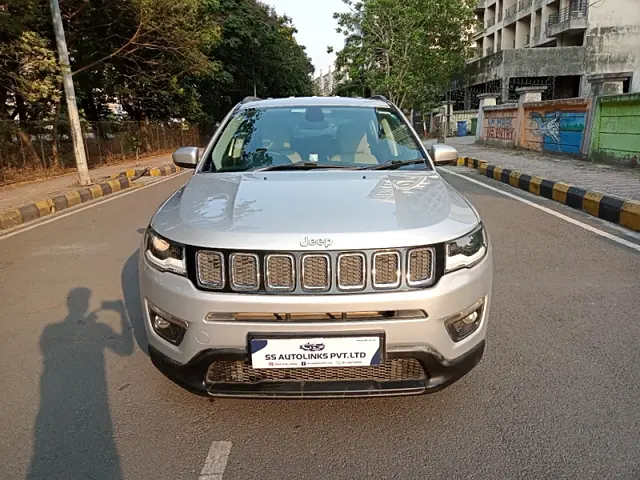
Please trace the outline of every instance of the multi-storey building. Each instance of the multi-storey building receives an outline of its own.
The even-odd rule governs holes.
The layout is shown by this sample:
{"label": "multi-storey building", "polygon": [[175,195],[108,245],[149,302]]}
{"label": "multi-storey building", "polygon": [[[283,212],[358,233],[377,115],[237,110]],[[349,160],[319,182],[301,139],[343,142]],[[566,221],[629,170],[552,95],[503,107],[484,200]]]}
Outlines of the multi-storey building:
{"label": "multi-storey building", "polygon": [[640,0],[478,0],[476,10],[480,27],[473,37],[476,55],[468,64],[466,79],[453,89],[458,103],[464,98],[465,108],[477,108],[473,93],[498,92],[503,102],[517,100],[516,88],[537,85],[546,86],[542,100],[585,96],[589,94],[589,76],[599,74],[615,74],[623,78],[623,92],[640,92]]}

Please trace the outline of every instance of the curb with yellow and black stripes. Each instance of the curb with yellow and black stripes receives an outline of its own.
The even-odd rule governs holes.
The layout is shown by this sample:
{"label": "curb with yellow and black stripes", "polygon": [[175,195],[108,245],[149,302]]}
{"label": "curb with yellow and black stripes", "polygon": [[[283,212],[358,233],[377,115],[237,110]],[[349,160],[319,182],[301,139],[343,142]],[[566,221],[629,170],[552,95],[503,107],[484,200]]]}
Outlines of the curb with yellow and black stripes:
{"label": "curb with yellow and black stripes", "polygon": [[490,164],[485,161],[469,157],[458,157],[457,165],[477,169],[485,176],[531,193],[535,195],[547,198],[607,221],[629,228],[635,231],[640,231],[640,202],[622,199],[594,191],[589,191],[583,188],[565,183],[546,179]]}
{"label": "curb with yellow and black stripes", "polygon": [[0,231],[21,225],[92,200],[97,199],[128,188],[132,187],[135,180],[141,176],[167,176],[183,170],[174,164],[170,164],[154,168],[126,170],[106,181],[86,187],[81,187],[47,199],[24,205],[20,207],[0,211]]}

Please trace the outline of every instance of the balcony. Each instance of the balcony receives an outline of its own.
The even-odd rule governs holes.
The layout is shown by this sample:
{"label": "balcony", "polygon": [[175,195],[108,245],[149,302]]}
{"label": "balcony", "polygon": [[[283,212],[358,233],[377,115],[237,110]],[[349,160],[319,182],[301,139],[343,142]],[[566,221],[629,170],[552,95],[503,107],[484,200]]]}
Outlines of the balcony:
{"label": "balcony", "polygon": [[515,4],[505,10],[505,22],[509,24],[511,20],[515,20],[518,10],[518,8],[517,4]]}
{"label": "balcony", "polygon": [[525,39],[525,41],[524,46],[527,47],[530,45],[530,39],[531,41],[530,33],[527,33]]}
{"label": "balcony", "polygon": [[501,39],[497,41],[497,45],[496,50],[498,52],[502,50],[501,46],[502,42]]}
{"label": "balcony", "polygon": [[586,2],[582,2],[562,9],[557,12],[550,15],[546,25],[546,36],[553,37],[567,33],[575,33],[586,30],[587,26],[587,19],[588,7]]}
{"label": "balcony", "polygon": [[535,0],[534,2],[536,11],[539,7],[540,9],[543,3],[543,0]]}
{"label": "balcony", "polygon": [[542,29],[542,25],[538,25],[534,28],[533,35],[533,42],[535,43],[539,41],[540,39],[541,31]]}
{"label": "balcony", "polygon": [[529,11],[532,5],[533,1],[534,0],[520,0],[519,4],[518,5],[518,11]]}
{"label": "balcony", "polygon": [[487,29],[492,27],[495,23],[495,17],[494,19],[493,17],[486,21],[486,27]]}
{"label": "balcony", "polygon": [[484,11],[485,7],[486,0],[477,0],[475,11],[477,13],[481,13]]}

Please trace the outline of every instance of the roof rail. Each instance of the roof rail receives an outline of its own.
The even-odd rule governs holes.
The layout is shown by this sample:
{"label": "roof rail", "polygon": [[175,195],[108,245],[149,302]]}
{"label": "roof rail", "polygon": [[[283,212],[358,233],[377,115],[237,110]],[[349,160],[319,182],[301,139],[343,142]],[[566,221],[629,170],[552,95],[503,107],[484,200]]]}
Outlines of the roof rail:
{"label": "roof rail", "polygon": [[383,95],[374,95],[368,98],[373,99],[375,99],[383,101],[386,103],[390,103],[388,99]]}
{"label": "roof rail", "polygon": [[249,102],[261,100],[261,98],[254,96],[247,96],[239,103],[244,104]]}

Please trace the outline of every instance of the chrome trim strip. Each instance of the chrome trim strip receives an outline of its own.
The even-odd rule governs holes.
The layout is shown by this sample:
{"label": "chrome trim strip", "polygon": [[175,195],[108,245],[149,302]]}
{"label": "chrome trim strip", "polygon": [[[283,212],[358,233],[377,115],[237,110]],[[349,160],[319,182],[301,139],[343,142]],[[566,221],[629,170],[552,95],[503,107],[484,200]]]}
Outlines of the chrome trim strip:
{"label": "chrome trim strip", "polygon": [[[436,253],[434,247],[420,247],[418,248],[413,248],[408,250],[406,254],[406,281],[408,286],[412,287],[416,287],[427,286],[433,283],[436,274],[435,269],[435,259]],[[430,251],[431,256],[430,277],[424,280],[415,282],[411,280],[411,253],[417,251]]]}
{"label": "chrome trim strip", "polygon": [[[265,281],[265,288],[267,291],[280,292],[291,292],[295,290],[296,284],[296,264],[294,256],[290,254],[267,254],[264,261]],[[270,277],[269,260],[274,257],[280,257],[287,258],[291,264],[291,268],[292,274],[290,279],[291,283],[291,287],[273,286],[270,283]]]}
{"label": "chrome trim strip", "polygon": [[[320,292],[329,290],[331,286],[332,271],[331,268],[331,260],[329,255],[325,254],[304,254],[301,258],[301,286],[304,291],[316,292]],[[315,257],[319,257],[324,259],[326,263],[327,267],[327,279],[326,277],[327,285],[320,287],[309,286],[305,285],[305,260],[308,258],[313,258]]]}
{"label": "chrome trim strip", "polygon": [[[342,253],[338,254],[336,262],[337,274],[336,284],[339,290],[347,291],[360,290],[364,289],[366,285],[366,278],[367,260],[366,256],[362,253],[356,252],[358,253]],[[341,283],[340,260],[345,257],[352,257],[355,256],[362,258],[362,284],[358,285],[342,285]]]}
{"label": "chrome trim strip", "polygon": [[[261,272],[259,258],[257,254],[250,253],[235,252],[230,255],[230,274],[231,278],[230,285],[233,290],[240,291],[255,291],[259,290],[260,286]],[[256,286],[247,286],[237,285],[235,282],[235,273],[234,262],[237,257],[249,257],[254,259],[256,270]]]}
{"label": "chrome trim strip", "polygon": [[[215,289],[219,290],[224,288],[226,281],[226,274],[225,267],[224,256],[221,252],[205,250],[200,250],[196,252],[196,280],[199,286],[204,288]],[[217,285],[209,282],[202,282],[200,275],[200,256],[203,254],[209,254],[213,255],[218,256],[221,266],[221,285]]]}
{"label": "chrome trim strip", "polygon": [[[379,251],[374,253],[372,257],[372,268],[371,272],[372,284],[374,288],[379,289],[385,289],[396,288],[400,286],[401,282],[401,256],[399,252],[394,250],[395,251]],[[376,273],[376,259],[380,256],[384,255],[392,255],[396,256],[397,260],[397,264],[396,275],[397,281],[392,283],[380,284],[376,283],[375,277]]]}

